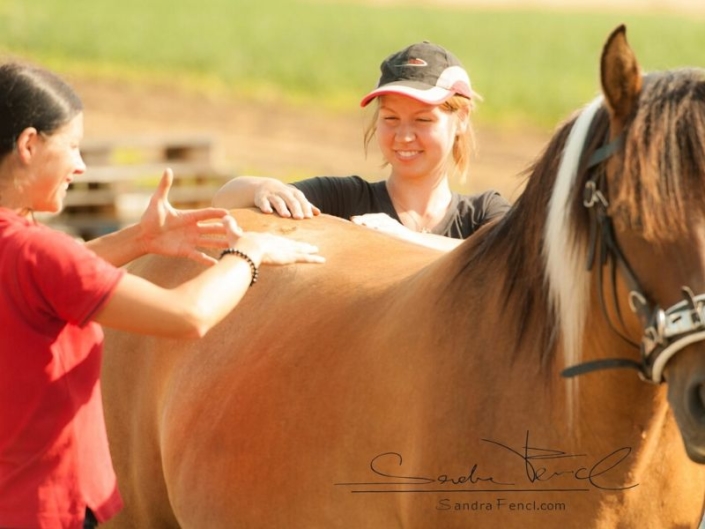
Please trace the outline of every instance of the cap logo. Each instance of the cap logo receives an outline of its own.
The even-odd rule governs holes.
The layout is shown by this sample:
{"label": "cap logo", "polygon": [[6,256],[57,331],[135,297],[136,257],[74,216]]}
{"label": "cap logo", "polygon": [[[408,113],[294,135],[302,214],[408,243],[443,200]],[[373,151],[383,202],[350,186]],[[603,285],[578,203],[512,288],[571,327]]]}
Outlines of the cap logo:
{"label": "cap logo", "polygon": [[403,66],[428,66],[427,62],[422,59],[418,58],[409,58],[407,62],[402,65]]}

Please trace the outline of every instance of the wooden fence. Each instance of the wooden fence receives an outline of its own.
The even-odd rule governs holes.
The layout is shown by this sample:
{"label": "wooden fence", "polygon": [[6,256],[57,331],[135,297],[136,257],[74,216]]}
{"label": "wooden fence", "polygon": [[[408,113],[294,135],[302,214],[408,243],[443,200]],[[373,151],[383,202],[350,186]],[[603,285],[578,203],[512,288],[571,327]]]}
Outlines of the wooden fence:
{"label": "wooden fence", "polygon": [[83,158],[87,166],[87,171],[70,185],[61,214],[45,219],[46,222],[86,240],[108,233],[128,224],[138,221],[155,189],[164,170],[169,166],[174,172],[174,181],[169,196],[170,204],[179,209],[188,209],[208,206],[215,191],[228,180],[234,176],[234,172],[224,169],[218,158],[215,143],[209,136],[142,136],[138,137],[103,139],[83,142],[81,149]]}

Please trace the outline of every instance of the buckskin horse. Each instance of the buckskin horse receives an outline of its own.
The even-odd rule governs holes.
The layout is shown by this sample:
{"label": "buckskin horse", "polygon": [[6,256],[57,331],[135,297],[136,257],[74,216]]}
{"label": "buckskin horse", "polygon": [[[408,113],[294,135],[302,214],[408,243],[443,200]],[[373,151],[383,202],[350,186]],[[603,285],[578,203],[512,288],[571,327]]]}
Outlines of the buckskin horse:
{"label": "buckskin horse", "polygon": [[[232,212],[246,229],[274,231],[317,244],[328,263],[264,268],[257,284],[226,320],[200,341],[172,341],[107,331],[103,378],[107,426],[125,509],[108,527],[261,528],[321,528],[696,527],[701,517],[705,492],[705,202],[705,71],[689,68],[643,75],[621,25],[609,36],[601,56],[602,95],[559,126],[543,152],[528,169],[527,187],[504,218],[486,227],[451,252],[441,255],[331,217],[294,221],[244,209]],[[131,270],[169,287],[193,275],[200,265],[150,256],[137,262]]]}

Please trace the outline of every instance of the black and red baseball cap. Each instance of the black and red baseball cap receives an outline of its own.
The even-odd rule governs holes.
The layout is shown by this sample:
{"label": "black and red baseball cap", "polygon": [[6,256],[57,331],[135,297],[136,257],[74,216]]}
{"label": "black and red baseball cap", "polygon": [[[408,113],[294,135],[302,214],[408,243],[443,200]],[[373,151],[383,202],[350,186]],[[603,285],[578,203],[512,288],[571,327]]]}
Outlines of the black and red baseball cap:
{"label": "black and red baseball cap", "polygon": [[386,94],[401,94],[429,104],[440,104],[456,94],[471,99],[476,95],[472,90],[469,76],[460,61],[451,53],[439,45],[424,41],[409,46],[387,57],[380,66],[381,74],[376,88],[365,96],[359,104],[363,107],[376,97]]}

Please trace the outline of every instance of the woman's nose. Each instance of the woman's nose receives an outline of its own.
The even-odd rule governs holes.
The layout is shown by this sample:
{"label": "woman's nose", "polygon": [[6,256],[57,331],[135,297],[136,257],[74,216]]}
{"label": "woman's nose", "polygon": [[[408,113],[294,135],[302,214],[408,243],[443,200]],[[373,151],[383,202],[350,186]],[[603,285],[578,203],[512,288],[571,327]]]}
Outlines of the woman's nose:
{"label": "woman's nose", "polygon": [[74,172],[78,174],[82,174],[85,173],[87,167],[80,153],[77,156]]}
{"label": "woman's nose", "polygon": [[415,137],[415,133],[412,126],[406,125],[400,125],[397,130],[396,135],[398,141],[407,142],[412,141]]}

